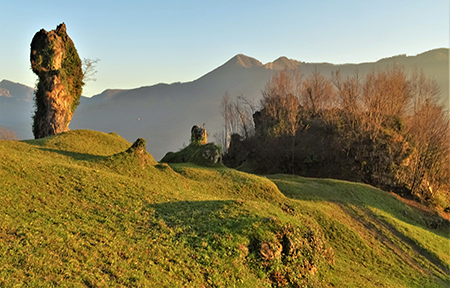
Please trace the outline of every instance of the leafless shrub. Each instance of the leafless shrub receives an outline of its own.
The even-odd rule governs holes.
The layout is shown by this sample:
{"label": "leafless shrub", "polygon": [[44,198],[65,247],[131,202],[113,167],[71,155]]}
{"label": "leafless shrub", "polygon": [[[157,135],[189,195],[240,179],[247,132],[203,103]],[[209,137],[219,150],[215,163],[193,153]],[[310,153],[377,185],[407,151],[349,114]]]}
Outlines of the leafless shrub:
{"label": "leafless shrub", "polygon": [[263,98],[262,98],[261,103],[266,115],[272,119],[277,124],[272,127],[273,134],[277,136],[286,135],[294,136],[297,130],[300,126],[299,115],[301,108],[299,97],[299,85],[300,81],[292,81],[295,79],[285,71],[281,71],[272,78],[267,84],[262,93]]}
{"label": "leafless shrub", "polygon": [[1,126],[0,127],[0,140],[19,140],[18,136],[17,136],[16,132],[6,128],[7,127]]}
{"label": "leafless shrub", "polygon": [[220,113],[223,119],[223,130],[220,131],[213,134],[215,140],[222,145],[224,151],[227,151],[230,143],[230,137],[234,134],[238,134],[245,138],[247,138],[253,135],[255,130],[253,120],[253,114],[256,110],[256,106],[242,95],[238,96],[234,102],[228,93],[224,93],[219,109]]}

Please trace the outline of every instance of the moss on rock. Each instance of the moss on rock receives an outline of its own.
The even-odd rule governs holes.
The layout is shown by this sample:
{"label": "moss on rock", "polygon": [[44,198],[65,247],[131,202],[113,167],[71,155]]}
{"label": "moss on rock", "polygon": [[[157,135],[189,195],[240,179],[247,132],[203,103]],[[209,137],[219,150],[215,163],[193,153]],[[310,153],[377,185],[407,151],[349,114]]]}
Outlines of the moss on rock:
{"label": "moss on rock", "polygon": [[64,132],[69,130],[68,126],[79,103],[82,91],[83,81],[82,63],[73,42],[67,34],[66,30],[66,26],[63,22],[54,30],[48,32],[42,29],[34,35],[31,44],[30,60],[32,70],[39,78],[35,93],[35,99],[36,109],[33,118],[33,133],[36,139],[42,138]]}
{"label": "moss on rock", "polygon": [[203,145],[199,144],[191,144],[188,146],[177,152],[169,152],[162,158],[160,162],[169,163],[185,163],[189,162],[204,166],[222,166],[222,156],[219,147],[213,143],[208,143]]}

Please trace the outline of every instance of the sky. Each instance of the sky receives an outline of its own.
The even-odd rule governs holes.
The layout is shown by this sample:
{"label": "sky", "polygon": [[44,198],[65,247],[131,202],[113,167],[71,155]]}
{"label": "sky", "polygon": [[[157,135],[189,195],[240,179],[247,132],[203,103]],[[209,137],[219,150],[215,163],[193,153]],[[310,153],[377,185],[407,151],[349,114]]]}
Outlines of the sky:
{"label": "sky", "polygon": [[400,54],[415,55],[436,48],[449,47],[449,25],[450,5],[448,0],[387,0],[372,1],[350,0],[323,0],[319,1],[293,0],[264,1],[204,0],[177,1],[173,0],[156,1],[80,0],[16,0],[12,1],[0,0],[0,80],[5,79],[34,87],[37,77],[31,70],[29,61],[30,43],[35,33],[41,29],[52,30],[62,22],[66,23],[68,35],[72,38],[81,58],[98,59],[96,81],[87,82],[82,95],[90,97],[108,89],[129,89],[161,83],[186,82],[195,80],[223,64],[237,54],[244,54],[257,59],[263,63],[271,62],[282,56],[305,62],[327,62],[335,64],[371,62]]}

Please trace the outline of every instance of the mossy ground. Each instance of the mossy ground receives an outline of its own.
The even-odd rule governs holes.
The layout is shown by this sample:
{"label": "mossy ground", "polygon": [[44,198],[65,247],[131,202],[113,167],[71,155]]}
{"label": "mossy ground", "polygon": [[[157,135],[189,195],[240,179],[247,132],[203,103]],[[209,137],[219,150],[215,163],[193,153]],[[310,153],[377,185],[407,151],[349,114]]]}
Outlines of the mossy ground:
{"label": "mossy ground", "polygon": [[[146,165],[125,151],[132,145],[117,135],[84,130],[76,130],[47,138],[27,141],[0,141],[0,216],[0,286],[52,287],[56,286],[127,287],[266,287],[296,283],[303,283],[312,287],[446,287],[450,285],[449,231],[447,223],[436,216],[425,216],[389,194],[366,185],[332,180],[309,179],[295,176],[275,175],[265,178],[222,167],[208,168],[190,164],[157,164],[150,155]],[[264,260],[255,244],[275,240],[288,233],[301,252],[288,257]],[[328,259],[313,249],[322,245],[328,252]],[[316,266],[317,273],[305,266],[305,259]],[[320,243],[313,244],[309,239],[315,239]]]}

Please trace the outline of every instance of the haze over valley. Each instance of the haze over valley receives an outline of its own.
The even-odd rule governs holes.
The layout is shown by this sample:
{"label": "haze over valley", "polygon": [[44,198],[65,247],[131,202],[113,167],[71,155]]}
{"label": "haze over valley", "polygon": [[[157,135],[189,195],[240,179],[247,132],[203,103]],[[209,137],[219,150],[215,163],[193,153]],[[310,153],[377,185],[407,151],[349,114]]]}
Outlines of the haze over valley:
{"label": "haze over valley", "polygon": [[[343,76],[351,75],[357,71],[361,74],[368,73],[374,69],[383,68],[397,64],[402,66],[409,72],[416,68],[421,69],[427,74],[435,78],[441,90],[442,103],[448,103],[449,87],[449,48],[439,48],[413,56],[400,55],[388,57],[372,63],[348,64],[336,65],[329,63],[307,63],[285,57],[281,57],[271,62],[263,64],[259,60],[240,54],[235,56],[219,67],[192,82],[153,85],[130,89],[107,89],[103,92],[90,98],[82,97],[69,128],[74,129],[88,129],[106,132],[115,132],[131,142],[140,137],[147,139],[147,150],[159,161],[167,151],[176,151],[189,143],[189,132],[192,125],[205,123],[210,136],[222,128],[221,117],[219,107],[222,96],[227,92],[232,98],[241,95],[257,104],[261,96],[261,91],[272,76],[279,70],[297,70],[307,76],[317,69],[324,76],[331,77],[331,73],[339,70]],[[33,111],[33,88],[4,79],[0,83],[0,124],[16,132],[20,139],[33,139],[31,131],[31,118]]]}

